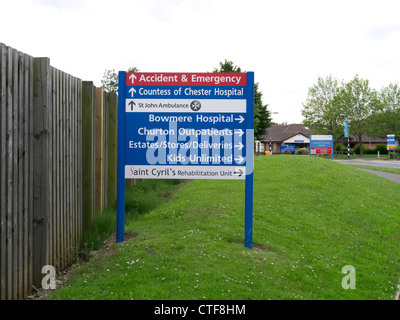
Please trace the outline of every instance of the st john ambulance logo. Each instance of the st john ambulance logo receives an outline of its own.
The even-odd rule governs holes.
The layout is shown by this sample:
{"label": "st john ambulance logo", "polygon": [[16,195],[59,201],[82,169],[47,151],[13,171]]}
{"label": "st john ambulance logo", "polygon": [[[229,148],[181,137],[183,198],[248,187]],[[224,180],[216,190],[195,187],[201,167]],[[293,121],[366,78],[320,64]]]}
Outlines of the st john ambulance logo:
{"label": "st john ambulance logo", "polygon": [[191,102],[190,107],[192,110],[196,112],[200,110],[201,108],[201,103],[199,101],[195,100]]}

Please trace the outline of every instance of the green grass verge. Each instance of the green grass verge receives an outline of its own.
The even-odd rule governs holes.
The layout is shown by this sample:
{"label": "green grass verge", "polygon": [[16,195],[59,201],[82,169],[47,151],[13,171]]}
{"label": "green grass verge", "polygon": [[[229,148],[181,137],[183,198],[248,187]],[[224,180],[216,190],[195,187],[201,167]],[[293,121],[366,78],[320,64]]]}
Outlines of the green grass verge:
{"label": "green grass verge", "polygon": [[351,165],[356,167],[363,168],[373,170],[381,171],[385,172],[392,173],[400,174],[400,169],[396,169],[386,168],[372,166],[356,165]]}
{"label": "green grass verge", "polygon": [[[114,244],[77,269],[67,284],[50,295],[52,299],[224,299],[358,299],[363,300],[394,299],[400,276],[400,216],[398,210],[400,187],[381,178],[342,164],[320,158],[296,156],[276,156],[272,157],[256,157],[254,180],[254,250],[244,248],[244,181],[206,180],[192,181],[177,191],[170,201],[162,203],[148,213],[135,215],[126,225],[126,232],[137,235],[122,244]],[[356,289],[343,290],[342,281],[345,275],[341,270],[349,264],[356,269]]]}
{"label": "green grass verge", "polygon": [[[361,154],[356,154],[356,158],[376,158],[378,157],[377,154],[367,154],[359,155]],[[379,158],[380,159],[387,159],[387,154],[381,154]]]}
{"label": "green grass verge", "polygon": [[[180,180],[148,180],[140,181],[135,185],[126,190],[125,217],[126,223],[128,223],[133,219],[142,214],[149,212],[154,209],[162,203],[168,200],[170,196],[182,181]],[[106,238],[116,231],[116,204],[95,215],[92,224],[91,231],[84,233],[81,247],[79,250],[81,256],[85,256],[94,250],[98,250]]]}

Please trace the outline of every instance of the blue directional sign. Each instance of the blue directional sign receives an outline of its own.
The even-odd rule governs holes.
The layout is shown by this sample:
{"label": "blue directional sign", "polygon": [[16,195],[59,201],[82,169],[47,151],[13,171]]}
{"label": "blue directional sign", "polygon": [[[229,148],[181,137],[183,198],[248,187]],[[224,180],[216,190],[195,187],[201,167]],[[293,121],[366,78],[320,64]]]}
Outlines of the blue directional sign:
{"label": "blue directional sign", "polygon": [[[254,137],[254,76],[253,72],[245,73],[133,73],[119,72],[118,143],[118,189],[124,189],[124,179],[232,179],[246,180],[246,201],[245,238],[246,246],[251,247],[252,223],[252,200]],[[117,192],[117,212],[124,212],[122,201],[122,192]],[[122,214],[117,215],[121,218],[117,222],[117,240],[123,238],[121,219]]]}
{"label": "blue directional sign", "polygon": [[291,145],[281,145],[280,148],[280,153],[285,152],[294,152],[295,150],[295,145],[293,144],[289,144]]}
{"label": "blue directional sign", "polygon": [[[165,76],[147,74],[143,77],[141,73],[134,73],[129,76],[121,75],[127,81],[123,91],[125,99],[125,139],[124,143],[125,178],[153,178],[234,179],[246,179],[246,169],[247,139],[251,138],[247,130],[247,101],[248,97],[247,74],[239,73],[232,75],[230,83],[223,83],[218,77],[223,77],[227,82],[230,76],[220,73],[214,74],[212,83],[192,74],[169,74]],[[181,80],[185,78],[198,80],[194,83],[187,83]]]}
{"label": "blue directional sign", "polygon": [[391,134],[393,135],[387,135],[387,150],[395,150],[395,135]]}
{"label": "blue directional sign", "polygon": [[331,135],[310,135],[310,156],[313,155],[331,155],[331,159],[333,160],[333,136]]}

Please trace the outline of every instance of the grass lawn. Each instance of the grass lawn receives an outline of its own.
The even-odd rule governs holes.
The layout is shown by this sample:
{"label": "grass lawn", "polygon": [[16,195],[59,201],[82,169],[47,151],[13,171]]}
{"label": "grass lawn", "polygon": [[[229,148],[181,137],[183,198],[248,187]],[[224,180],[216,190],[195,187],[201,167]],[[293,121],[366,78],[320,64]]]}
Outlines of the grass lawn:
{"label": "grass lawn", "polygon": [[[146,214],[139,214],[128,220],[125,233],[131,236],[126,242],[112,245],[75,270],[69,281],[51,295],[50,299],[181,299],[242,299],[280,300],[285,299],[373,299],[394,299],[400,277],[400,215],[398,209],[400,198],[400,186],[376,176],[330,160],[305,156],[263,156],[255,158],[254,190],[254,214],[253,251],[244,247],[244,181],[198,180],[188,182],[175,193],[169,201],[161,203]],[[356,289],[342,288],[343,268],[349,265],[355,268]],[[135,197],[131,192],[127,197]]]}

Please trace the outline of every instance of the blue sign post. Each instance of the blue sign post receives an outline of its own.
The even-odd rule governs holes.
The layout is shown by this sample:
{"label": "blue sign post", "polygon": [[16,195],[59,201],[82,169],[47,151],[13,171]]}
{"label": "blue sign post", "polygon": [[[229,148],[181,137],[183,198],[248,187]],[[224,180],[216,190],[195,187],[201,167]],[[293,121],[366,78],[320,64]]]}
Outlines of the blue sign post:
{"label": "blue sign post", "polygon": [[282,152],[293,152],[294,155],[295,153],[295,145],[291,144],[292,145],[281,145],[280,148],[280,154],[282,154]]}
{"label": "blue sign post", "polygon": [[396,146],[395,137],[395,135],[391,134],[390,134],[388,135],[387,136],[387,145],[388,155],[388,159],[390,159],[390,151],[392,150],[393,152],[393,154]]}
{"label": "blue sign post", "polygon": [[387,150],[395,150],[395,135],[391,134],[393,135],[387,135]]}
{"label": "blue sign post", "polygon": [[333,160],[333,136],[331,135],[310,135],[310,156],[315,155],[331,155],[331,160]]}
{"label": "blue sign post", "polygon": [[119,72],[119,83],[117,197],[117,242],[124,241],[125,179],[245,179],[245,247],[252,247],[253,158],[254,150],[254,73],[133,73]]}

